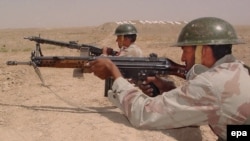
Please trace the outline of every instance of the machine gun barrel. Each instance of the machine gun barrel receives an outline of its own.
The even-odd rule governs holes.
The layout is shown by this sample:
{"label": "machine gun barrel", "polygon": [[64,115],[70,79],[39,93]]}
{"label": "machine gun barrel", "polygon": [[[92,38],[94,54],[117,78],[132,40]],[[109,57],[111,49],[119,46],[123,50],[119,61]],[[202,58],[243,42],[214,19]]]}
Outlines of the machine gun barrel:
{"label": "machine gun barrel", "polygon": [[24,62],[12,61],[7,61],[6,64],[9,65],[32,65],[31,61]]}

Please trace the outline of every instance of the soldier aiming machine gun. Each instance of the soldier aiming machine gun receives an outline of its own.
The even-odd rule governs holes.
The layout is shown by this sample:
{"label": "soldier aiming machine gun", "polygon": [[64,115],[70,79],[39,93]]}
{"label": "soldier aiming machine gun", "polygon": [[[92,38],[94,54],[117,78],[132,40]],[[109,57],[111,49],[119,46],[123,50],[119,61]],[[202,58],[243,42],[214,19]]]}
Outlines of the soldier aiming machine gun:
{"label": "soldier aiming machine gun", "polygon": [[[83,73],[87,73],[91,71],[89,71],[87,66],[88,62],[100,58],[106,58],[110,59],[114,63],[115,63],[121,72],[124,78],[131,79],[137,85],[144,80],[148,76],[156,76],[175,75],[184,78],[186,73],[185,66],[178,64],[167,58],[160,58],[155,55],[151,55],[148,57],[117,57],[109,56],[111,57],[97,56],[76,56],[78,57],[70,56],[43,56],[41,53],[41,49],[37,45],[36,50],[32,51],[31,56],[31,60],[26,62],[10,61],[5,62],[8,65],[32,65],[44,85],[44,81],[42,77],[40,72],[39,67],[43,67],[64,68],[79,68],[83,70]],[[105,83],[105,97],[108,91],[112,86],[112,81],[107,82],[109,83]],[[159,91],[153,94],[159,94]]]}

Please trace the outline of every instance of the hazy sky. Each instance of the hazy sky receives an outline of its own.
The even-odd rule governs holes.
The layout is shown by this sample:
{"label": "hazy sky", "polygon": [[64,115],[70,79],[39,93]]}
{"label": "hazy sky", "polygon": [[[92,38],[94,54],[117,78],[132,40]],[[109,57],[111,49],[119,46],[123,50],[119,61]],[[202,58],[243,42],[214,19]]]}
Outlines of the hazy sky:
{"label": "hazy sky", "polygon": [[209,16],[213,16],[225,19],[226,20],[233,24],[250,24],[250,0],[0,0],[0,28],[18,28],[41,27],[61,27],[84,26],[100,25],[106,22],[129,20],[152,20],[175,21],[189,21],[199,17]]}

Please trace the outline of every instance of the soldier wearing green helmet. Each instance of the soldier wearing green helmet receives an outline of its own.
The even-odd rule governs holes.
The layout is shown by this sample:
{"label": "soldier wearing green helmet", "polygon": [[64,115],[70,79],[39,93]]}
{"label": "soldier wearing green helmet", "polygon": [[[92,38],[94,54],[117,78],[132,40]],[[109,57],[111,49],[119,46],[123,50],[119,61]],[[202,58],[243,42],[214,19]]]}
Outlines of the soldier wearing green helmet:
{"label": "soldier wearing green helmet", "polygon": [[[134,25],[130,24],[121,24],[115,29],[114,34],[117,38],[116,39],[117,44],[119,48],[119,52],[114,56],[121,57],[141,57],[143,56],[142,51],[135,43],[137,36],[137,30]],[[111,86],[112,86],[113,81],[114,80],[110,78],[105,80],[105,83]],[[101,55],[105,56],[109,55],[108,50],[108,48],[104,47],[103,50],[103,54]],[[105,86],[105,96],[107,96],[107,94],[108,88],[107,90]]]}
{"label": "soldier wearing green helmet", "polygon": [[[211,67],[215,61],[216,61],[228,54],[231,54],[232,45],[241,44],[243,43],[237,36],[235,31],[231,24],[230,24],[224,20],[218,18],[212,17],[203,17],[205,18],[201,18],[194,20],[190,22],[184,27],[179,35],[177,42],[174,46],[182,47],[184,51],[191,50],[195,50],[195,56],[193,59],[193,61],[185,62],[185,54],[183,55],[182,60],[186,63],[187,69],[188,70],[192,67],[194,63],[197,64],[202,63],[202,57],[201,53],[203,46],[204,48],[204,52],[209,45],[209,47],[212,51],[214,59],[214,61],[210,63],[203,59],[208,67]],[[183,47],[186,47],[185,50]]]}
{"label": "soldier wearing green helmet", "polygon": [[[130,24],[120,24],[115,30],[114,35],[116,35],[117,36],[116,41],[120,50],[117,56],[132,57],[143,57],[141,49],[135,44],[135,43],[137,36],[137,30],[134,25]],[[107,55],[106,50],[107,49],[103,48],[103,54]]]}
{"label": "soldier wearing green helmet", "polygon": [[95,68],[102,68],[102,70],[92,70],[98,77],[100,73],[105,72],[106,77],[112,76],[114,79],[112,90],[108,94],[109,100],[123,111],[132,125],[139,128],[154,129],[169,129],[192,126],[209,125],[213,132],[218,136],[218,140],[227,140],[227,125],[235,125],[250,124],[250,114],[249,110],[250,104],[249,86],[250,82],[249,71],[248,67],[241,61],[236,59],[232,54],[232,45],[244,43],[238,38],[233,26],[226,21],[215,17],[204,17],[193,20],[183,27],[178,39],[174,46],[181,47],[182,51],[181,59],[186,65],[187,74],[186,81],[183,85],[176,87],[173,82],[159,77],[149,77],[144,83],[153,83],[157,86],[161,94],[154,97],[150,97],[152,90],[148,85],[141,85],[141,90],[138,89],[123,78],[118,68],[109,59],[99,59],[89,64]]}

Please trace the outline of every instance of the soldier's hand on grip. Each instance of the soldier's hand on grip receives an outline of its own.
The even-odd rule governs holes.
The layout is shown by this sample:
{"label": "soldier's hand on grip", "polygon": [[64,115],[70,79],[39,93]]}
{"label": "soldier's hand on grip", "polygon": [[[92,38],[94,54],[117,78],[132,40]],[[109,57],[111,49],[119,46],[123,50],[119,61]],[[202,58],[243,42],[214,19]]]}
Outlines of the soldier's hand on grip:
{"label": "soldier's hand on grip", "polygon": [[153,97],[163,93],[164,92],[170,91],[171,90],[175,88],[176,88],[176,87],[173,81],[168,81],[170,80],[162,78],[160,77],[157,76],[153,77],[147,77],[147,79],[140,85],[139,86],[140,89],[147,95]]}

